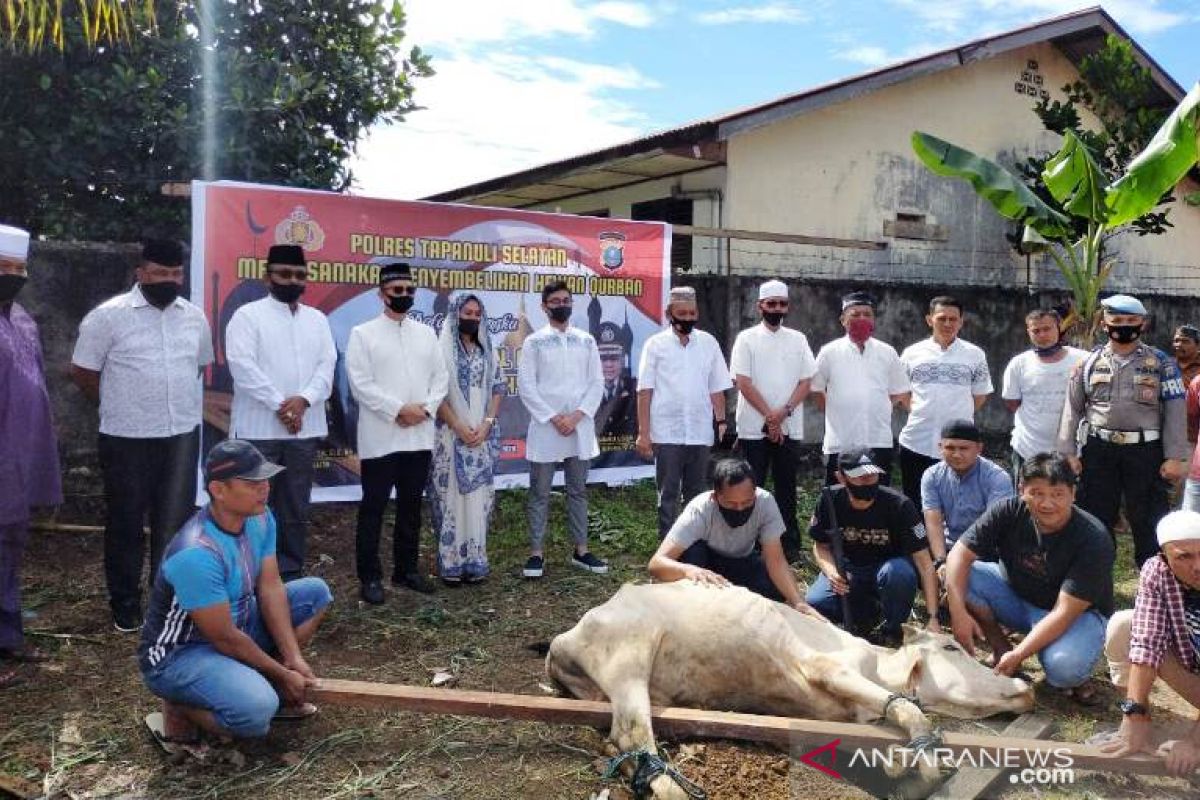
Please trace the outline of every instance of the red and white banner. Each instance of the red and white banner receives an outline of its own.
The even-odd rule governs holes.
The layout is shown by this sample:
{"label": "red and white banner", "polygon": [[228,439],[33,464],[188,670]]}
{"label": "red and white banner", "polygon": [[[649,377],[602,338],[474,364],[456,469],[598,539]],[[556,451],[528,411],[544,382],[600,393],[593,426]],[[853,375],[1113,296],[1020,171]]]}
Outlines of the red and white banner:
{"label": "red and white banner", "polygon": [[344,355],[351,328],[380,314],[382,306],[377,289],[378,268],[367,263],[374,256],[395,256],[410,262],[418,291],[411,315],[439,331],[452,294],[471,291],[481,297],[509,388],[500,410],[502,445],[497,486],[528,485],[524,446],[528,416],[515,390],[522,341],[545,323],[539,291],[548,280],[567,279],[575,296],[573,324],[593,334],[605,355],[606,396],[596,417],[602,453],[593,463],[590,480],[616,483],[653,475],[652,468],[633,453],[636,428],[636,368],[644,339],[661,329],[669,285],[670,227],[664,224],[426,202],[386,200],[251,184],[195,182],[193,188],[192,300],[207,313],[215,336],[216,363],[206,372],[203,453],[227,434],[233,385],[225,358],[224,328],[237,307],[267,295],[261,276],[271,244],[300,244],[308,256],[308,286],[302,300],[328,315],[339,354],[334,391],[327,405],[330,433],[319,452],[313,500],[358,499],[359,463],[354,451],[357,408],[345,376]]}

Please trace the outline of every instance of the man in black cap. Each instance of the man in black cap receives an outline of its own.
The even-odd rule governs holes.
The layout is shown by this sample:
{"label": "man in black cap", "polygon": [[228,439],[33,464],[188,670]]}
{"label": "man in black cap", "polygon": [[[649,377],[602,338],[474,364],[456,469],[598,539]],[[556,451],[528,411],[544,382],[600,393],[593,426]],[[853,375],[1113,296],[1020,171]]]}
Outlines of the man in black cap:
{"label": "man in black cap", "polygon": [[199,744],[199,732],[243,738],[266,735],[272,720],[304,718],[316,712],[316,707],[305,702],[306,689],[317,680],[300,651],[312,638],[333,598],[327,585],[319,578],[309,577],[282,584],[276,558],[276,523],[267,506],[270,479],[284,468],[269,462],[248,442],[232,439],[217,444],[206,457],[204,473],[210,503],[193,515],[168,544],[154,585],[138,651],[139,669],[148,688],[162,699],[162,712],[149,715],[145,721],[165,750]]}
{"label": "man in black cap", "polygon": [[393,536],[393,584],[428,594],[435,588],[419,570],[418,561],[421,501],[430,466],[435,433],[433,420],[450,387],[445,359],[432,328],[408,315],[418,292],[408,264],[395,258],[375,257],[370,263],[378,265],[382,314],[352,329],[346,353],[346,367],[351,389],[358,404],[357,443],[361,467],[362,497],[357,521],[356,556],[361,598],[370,605],[384,603],[379,543],[384,514],[391,492],[396,491],[396,509]]}
{"label": "man in black cap", "polygon": [[[844,623],[841,596],[848,595],[854,633],[866,636],[887,647],[897,647],[903,641],[902,625],[909,619],[918,585],[922,588],[927,608],[937,609],[938,584],[922,519],[910,499],[895,489],[879,484],[883,470],[875,464],[870,450],[858,449],[841,452],[838,458],[838,486],[829,489],[836,520],[829,520],[827,503],[819,503],[812,518],[810,534],[814,542],[814,556],[821,573],[808,591],[807,602],[829,620]],[[830,531],[839,528],[845,563],[835,563]],[[929,630],[940,631],[936,613],[930,613]],[[873,629],[881,616],[883,621],[877,633]]]}
{"label": "man in black cap", "polygon": [[234,383],[229,436],[249,440],[268,458],[287,468],[271,484],[270,505],[279,526],[278,557],[281,575],[286,582],[302,576],[306,551],[306,525],[317,446],[327,434],[325,402],[331,394],[337,355],[328,320],[322,312],[299,301],[306,287],[307,269],[304,251],[296,245],[274,245],[269,250],[264,279],[270,295],[240,307],[228,322],[225,335],[227,361]]}
{"label": "man in black cap", "polygon": [[99,447],[107,510],[104,565],[114,625],[121,632],[135,632],[142,624],[140,581],[145,550],[142,531],[148,513],[150,526],[150,574],[152,582],[166,542],[194,510],[196,465],[199,459],[199,428],[202,412],[201,370],[213,360],[212,338],[207,320],[201,310],[179,295],[184,278],[183,249],[178,241],[150,239],[145,242],[134,288],[95,307],[81,322],[72,360],[71,376],[85,395],[100,406]]}

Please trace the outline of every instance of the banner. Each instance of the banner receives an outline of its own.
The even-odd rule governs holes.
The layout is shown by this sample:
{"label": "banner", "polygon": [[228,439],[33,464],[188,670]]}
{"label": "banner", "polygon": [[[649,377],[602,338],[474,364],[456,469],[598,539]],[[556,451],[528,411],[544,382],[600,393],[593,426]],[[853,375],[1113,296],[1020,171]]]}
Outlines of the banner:
{"label": "banner", "polygon": [[326,408],[330,431],[317,456],[313,500],[352,500],[360,497],[356,434],[357,407],[346,376],[345,351],[352,328],[382,313],[377,268],[367,263],[374,256],[396,256],[410,263],[418,290],[410,316],[439,332],[452,295],[462,291],[480,296],[508,388],[499,410],[501,453],[496,480],[497,488],[529,485],[524,443],[529,417],[517,394],[516,381],[522,343],[529,334],[546,324],[539,291],[549,280],[566,279],[574,295],[573,325],[591,333],[601,348],[605,395],[595,420],[602,454],[593,462],[589,480],[616,483],[653,475],[653,469],[632,452],[636,428],[636,369],[644,339],[661,329],[669,285],[670,226],[663,224],[415,201],[397,201],[232,182],[193,183],[192,300],[207,313],[214,335],[216,361],[205,373],[203,453],[228,434],[233,386],[225,355],[225,326],[238,307],[267,296],[263,275],[267,250],[274,244],[300,244],[308,258],[308,286],[301,300],[328,315],[338,353],[334,390]]}

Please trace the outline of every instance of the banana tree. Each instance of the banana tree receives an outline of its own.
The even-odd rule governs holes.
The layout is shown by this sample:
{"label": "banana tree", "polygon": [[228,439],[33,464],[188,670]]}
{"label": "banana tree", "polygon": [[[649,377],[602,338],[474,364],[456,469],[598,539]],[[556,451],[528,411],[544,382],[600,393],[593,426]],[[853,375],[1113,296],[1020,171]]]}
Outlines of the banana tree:
{"label": "banana tree", "polygon": [[[1026,250],[1046,252],[1055,262],[1071,290],[1076,313],[1086,328],[1081,340],[1091,340],[1099,295],[1113,268],[1113,259],[1101,261],[1105,237],[1152,210],[1199,160],[1200,83],[1196,84],[1161,126],[1146,148],[1129,163],[1123,175],[1111,182],[1084,143],[1068,129],[1059,152],[1046,164],[1042,178],[1056,205],[1045,202],[1012,173],[996,163],[929,134],[914,131],[911,144],[918,158],[935,174],[965,180],[1003,216],[1024,225],[1023,242]],[[1086,233],[1077,240],[1072,233],[1072,219],[1086,222]]]}

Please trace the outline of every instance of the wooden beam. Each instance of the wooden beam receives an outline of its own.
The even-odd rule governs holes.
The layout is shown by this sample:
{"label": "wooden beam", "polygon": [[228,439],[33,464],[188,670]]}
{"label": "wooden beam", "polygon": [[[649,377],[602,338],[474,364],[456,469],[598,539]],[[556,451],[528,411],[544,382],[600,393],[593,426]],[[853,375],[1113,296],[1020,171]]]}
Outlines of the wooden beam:
{"label": "wooden beam", "polygon": [[[425,713],[472,716],[607,728],[611,723],[610,703],[562,698],[447,689],[331,679],[323,679],[308,691],[310,700],[320,703]],[[786,750],[798,743],[823,744],[840,738],[842,748],[881,748],[905,742],[906,737],[898,730],[872,725],[681,708],[654,707],[651,713],[656,734],[670,738],[724,738],[771,744]],[[1074,769],[1154,775],[1166,775],[1164,760],[1150,756],[1114,758],[1102,754],[1097,748],[1076,743],[953,732],[946,732],[942,746],[958,753],[964,750],[998,759],[1007,753],[1022,766],[1045,766],[1040,753],[1054,749],[1072,757]]]}
{"label": "wooden beam", "polygon": [[717,228],[709,228],[676,224],[671,226],[674,234],[706,237],[760,241],[871,250],[886,250],[889,243],[881,241],[847,239],[735,229]]}
{"label": "wooden beam", "polygon": [[[930,796],[930,800],[972,800],[984,794],[1006,774],[1006,770],[970,767],[966,767],[959,770]],[[1055,726],[1054,721],[1047,717],[1028,713],[1020,716],[1004,729],[999,735],[1002,741],[1012,739],[1041,739],[1052,731]]]}

